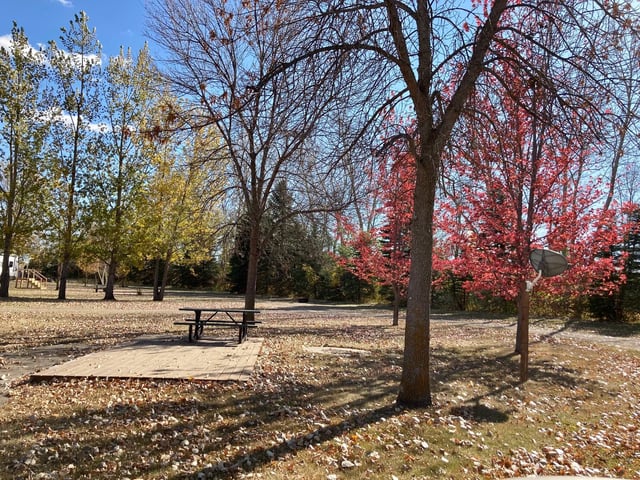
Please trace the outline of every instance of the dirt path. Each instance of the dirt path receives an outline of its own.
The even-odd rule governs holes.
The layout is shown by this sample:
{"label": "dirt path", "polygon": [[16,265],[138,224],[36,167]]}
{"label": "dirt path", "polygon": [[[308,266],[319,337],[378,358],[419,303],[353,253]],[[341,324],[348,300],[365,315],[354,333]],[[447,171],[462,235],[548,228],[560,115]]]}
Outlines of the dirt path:
{"label": "dirt path", "polygon": [[[550,326],[540,325],[533,321],[530,326],[530,336],[541,338],[554,338],[560,340],[568,340],[601,345],[614,348],[620,348],[629,350],[640,351],[640,336],[614,336],[601,334],[597,332],[576,329],[566,325]],[[516,325],[515,321],[488,319],[463,319],[450,315],[434,315],[433,322],[454,322],[463,326],[471,326],[477,328],[493,328],[513,330],[514,336],[516,331]]]}

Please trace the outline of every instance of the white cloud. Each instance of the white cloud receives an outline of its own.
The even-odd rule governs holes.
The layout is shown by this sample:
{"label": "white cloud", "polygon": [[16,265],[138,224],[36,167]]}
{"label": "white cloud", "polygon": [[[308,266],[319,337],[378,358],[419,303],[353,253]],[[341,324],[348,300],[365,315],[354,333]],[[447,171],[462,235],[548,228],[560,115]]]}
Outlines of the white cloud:
{"label": "white cloud", "polygon": [[72,1],[68,0],[57,0],[57,2],[61,5],[65,7],[72,7],[73,5]]}
{"label": "white cloud", "polygon": [[[11,34],[8,34],[0,36],[0,48],[4,48],[8,51],[11,52],[13,48],[13,39]],[[45,55],[39,50],[41,49],[36,48],[29,44],[26,48],[27,52],[31,52],[34,56],[42,62],[46,61]]]}
{"label": "white cloud", "polygon": [[4,35],[0,36],[0,47],[3,47],[9,50],[12,44],[12,39],[11,35],[6,34],[8,35]]}

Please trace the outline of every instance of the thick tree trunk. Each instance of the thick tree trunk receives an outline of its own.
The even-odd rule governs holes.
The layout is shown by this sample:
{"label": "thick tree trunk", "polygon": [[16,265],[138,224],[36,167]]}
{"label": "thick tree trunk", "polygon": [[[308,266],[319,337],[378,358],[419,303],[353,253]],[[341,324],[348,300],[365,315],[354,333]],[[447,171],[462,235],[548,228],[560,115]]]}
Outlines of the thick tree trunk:
{"label": "thick tree trunk", "polygon": [[412,229],[411,263],[405,333],[405,344],[402,376],[397,403],[413,407],[428,406],[432,404],[430,385],[430,308],[433,235],[432,229],[436,187],[437,164],[439,160],[435,158],[425,158],[417,162],[416,175],[416,184],[414,198],[414,213]]}
{"label": "thick tree trunk", "polygon": [[2,271],[0,275],[0,298],[8,298],[9,296],[10,277],[9,266],[9,254],[5,254],[2,261]]}
{"label": "thick tree trunk", "polygon": [[114,290],[116,278],[117,263],[113,256],[112,257],[108,269],[107,280],[105,288],[105,294],[103,300],[115,300]]}
{"label": "thick tree trunk", "polygon": [[6,223],[5,228],[6,233],[3,237],[3,251],[2,272],[0,275],[0,298],[8,298],[9,296],[10,279],[9,262],[12,248],[13,238],[12,228],[13,206],[12,202],[8,202],[7,209],[7,214],[5,220]]}
{"label": "thick tree trunk", "polygon": [[168,280],[171,253],[167,254],[167,260],[163,260],[159,258],[156,259],[155,263],[153,283],[153,301],[163,301]]}
{"label": "thick tree trunk", "polygon": [[58,300],[66,300],[66,295],[67,279],[69,267],[70,260],[63,260],[61,264],[59,269],[58,292]]}
{"label": "thick tree trunk", "polygon": [[517,315],[516,334],[515,341],[514,354],[520,354],[522,351],[521,338],[522,340],[522,321],[521,317],[519,300],[516,301]]}
{"label": "thick tree trunk", "polygon": [[9,264],[11,251],[11,238],[7,235],[5,235],[3,243],[3,252],[2,267],[2,271],[0,275],[0,298],[9,298],[10,277]]}
{"label": "thick tree trunk", "polygon": [[[244,308],[247,309],[255,309],[255,305],[257,292],[257,281],[259,254],[259,246],[260,236],[259,221],[254,220],[250,233],[249,254],[247,270],[247,278]],[[245,317],[249,320],[253,320],[254,316],[249,314]]]}
{"label": "thick tree trunk", "polygon": [[163,263],[163,267],[160,287],[159,298],[162,301],[166,292],[166,288],[168,283],[169,274],[171,262],[172,252],[167,257]]}

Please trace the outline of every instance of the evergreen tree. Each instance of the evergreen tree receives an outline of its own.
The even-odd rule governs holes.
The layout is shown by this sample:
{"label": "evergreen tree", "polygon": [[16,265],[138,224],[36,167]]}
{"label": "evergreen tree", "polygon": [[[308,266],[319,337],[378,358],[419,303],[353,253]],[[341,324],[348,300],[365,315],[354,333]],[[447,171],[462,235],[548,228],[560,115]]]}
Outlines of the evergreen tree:
{"label": "evergreen tree", "polygon": [[590,312],[596,319],[608,321],[622,321],[640,312],[640,210],[636,210],[628,215],[629,229],[622,243],[611,247],[610,251],[600,254],[599,258],[606,258],[626,256],[623,272],[615,272],[611,275],[613,280],[620,281],[621,273],[625,278],[617,292],[601,293],[589,296],[588,302]]}
{"label": "evergreen tree", "polygon": [[640,313],[640,209],[633,211],[630,217],[631,225],[630,233],[627,235],[624,246],[628,256],[626,261],[625,270],[627,281],[622,287],[620,294],[622,298],[623,311],[626,313]]}
{"label": "evergreen tree", "polygon": [[[275,187],[270,197],[261,229],[265,232],[262,248],[263,254],[258,266],[257,293],[284,296],[295,296],[307,298],[314,295],[315,287],[323,261],[322,242],[314,227],[315,223],[311,218],[307,224],[302,220],[307,218],[297,215],[293,207],[293,199],[285,181],[280,181]],[[243,216],[244,220],[239,222],[236,237],[235,250],[230,260],[228,279],[234,292],[243,294],[246,281],[246,272],[248,264],[249,240],[248,220]]]}

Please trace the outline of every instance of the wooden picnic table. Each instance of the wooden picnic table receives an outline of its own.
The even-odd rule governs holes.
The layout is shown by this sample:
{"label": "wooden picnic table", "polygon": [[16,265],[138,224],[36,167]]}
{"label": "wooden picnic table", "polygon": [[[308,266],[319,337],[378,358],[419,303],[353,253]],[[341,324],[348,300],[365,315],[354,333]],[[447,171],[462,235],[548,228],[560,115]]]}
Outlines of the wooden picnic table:
{"label": "wooden picnic table", "polygon": [[179,321],[174,322],[174,325],[187,325],[189,329],[188,337],[190,342],[194,342],[202,337],[205,326],[238,328],[238,343],[242,343],[248,337],[248,329],[257,327],[260,322],[255,320],[253,316],[261,311],[253,309],[194,307],[180,307],[179,311],[189,311],[194,313],[194,317]]}

